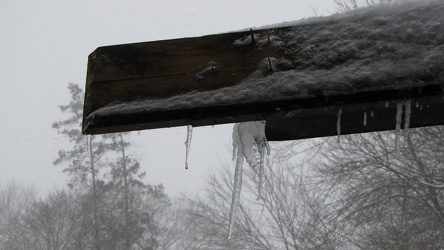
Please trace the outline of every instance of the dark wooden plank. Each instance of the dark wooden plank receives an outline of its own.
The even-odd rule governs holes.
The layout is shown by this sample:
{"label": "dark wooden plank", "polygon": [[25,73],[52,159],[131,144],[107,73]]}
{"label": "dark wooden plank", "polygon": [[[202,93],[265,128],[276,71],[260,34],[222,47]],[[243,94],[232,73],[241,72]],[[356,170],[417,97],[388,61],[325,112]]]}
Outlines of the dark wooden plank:
{"label": "dark wooden plank", "polygon": [[[444,32],[443,3],[433,3],[434,6],[415,6],[399,10],[394,8],[363,15],[346,15],[288,27],[221,34],[199,37],[100,47],[89,56],[84,110],[83,133],[96,134],[188,125],[201,126],[257,120],[267,120],[266,132],[269,140],[287,140],[336,135],[336,112],[340,107],[343,111],[342,134],[358,133],[393,129],[396,112],[394,103],[408,99],[423,104],[423,110],[413,107],[411,127],[431,126],[444,124],[444,116],[437,112],[443,108],[444,62]],[[369,112],[367,126],[362,125],[363,115],[366,110],[374,113],[373,118]],[[246,94],[231,98],[241,92]],[[386,101],[392,104],[385,108]]]}
{"label": "dark wooden plank", "polygon": [[[237,84],[240,80],[245,78],[255,71],[260,61],[268,57],[281,57],[284,53],[267,45],[258,51],[255,44],[248,45],[250,32],[238,32],[200,37],[124,45],[111,46],[98,48],[89,57],[87,80],[87,96],[85,104],[85,115],[107,105],[118,102],[129,102],[149,98],[161,98],[183,94],[193,91],[208,91]],[[246,39],[247,45],[237,46],[232,43],[240,39]],[[257,31],[254,36],[264,36],[270,31]],[[210,67],[214,68],[211,70],[204,70]]]}

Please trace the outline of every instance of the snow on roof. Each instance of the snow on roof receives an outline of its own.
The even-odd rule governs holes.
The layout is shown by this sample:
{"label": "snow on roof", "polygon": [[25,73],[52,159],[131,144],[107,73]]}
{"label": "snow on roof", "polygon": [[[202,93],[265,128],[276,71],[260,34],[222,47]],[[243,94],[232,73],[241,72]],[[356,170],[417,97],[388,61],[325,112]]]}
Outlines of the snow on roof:
{"label": "snow on roof", "polygon": [[[319,95],[326,96],[383,90],[394,90],[433,84],[444,85],[444,1],[439,0],[411,1],[407,3],[380,5],[325,17],[301,20],[291,24],[292,27],[282,34],[271,33],[270,44],[285,52],[285,57],[265,59],[259,64],[256,71],[237,85],[204,92],[197,91],[161,99],[149,99],[127,103],[117,103],[94,111],[88,116],[115,114],[127,114],[154,111],[191,109],[198,107],[211,107],[238,104],[264,102],[274,100],[304,99]],[[269,38],[255,36],[256,46],[262,46],[264,40]],[[238,46],[245,46],[240,40],[233,43]],[[274,72],[270,74],[270,64]],[[264,29],[277,27],[271,26]]]}

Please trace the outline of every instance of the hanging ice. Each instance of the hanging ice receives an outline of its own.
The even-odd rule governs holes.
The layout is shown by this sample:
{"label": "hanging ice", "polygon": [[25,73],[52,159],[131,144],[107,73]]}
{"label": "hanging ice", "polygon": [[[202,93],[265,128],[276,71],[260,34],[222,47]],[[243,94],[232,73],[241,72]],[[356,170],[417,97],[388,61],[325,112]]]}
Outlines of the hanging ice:
{"label": "hanging ice", "polygon": [[367,113],[368,112],[364,111],[363,126],[366,126],[367,124]]}
{"label": "hanging ice", "polygon": [[395,131],[396,129],[395,142],[395,147],[396,155],[398,158],[400,154],[399,145],[399,139],[401,127],[402,109],[403,104],[402,102],[398,102],[397,105],[396,122]]}
{"label": "hanging ice", "polygon": [[187,139],[185,143],[186,147],[186,154],[185,165],[185,169],[188,169],[188,159],[190,148],[192,136],[193,127],[190,125],[188,125],[187,128]]}
{"label": "hanging ice", "polygon": [[408,135],[410,123],[411,109],[411,100],[408,100],[404,102],[405,112],[404,131],[404,136],[407,137]]}
{"label": "hanging ice", "polygon": [[342,112],[342,108],[339,108],[337,115],[337,140],[338,144],[340,142],[341,128],[341,120]]}
{"label": "hanging ice", "polygon": [[230,210],[229,229],[229,239],[231,236],[232,230],[239,200],[242,182],[242,176],[243,162],[245,158],[250,167],[259,175],[258,192],[258,199],[262,198],[262,190],[264,171],[264,166],[265,150],[267,150],[267,154],[269,154],[270,150],[265,134],[265,121],[260,121],[258,122],[248,122],[235,124],[233,128],[233,159],[236,159],[236,165],[234,181],[232,193],[232,201]]}
{"label": "hanging ice", "polygon": [[397,157],[399,157],[400,153],[399,144],[399,140],[401,129],[402,116],[403,112],[403,106],[404,108],[404,126],[403,135],[406,139],[407,138],[410,125],[411,111],[411,100],[407,100],[403,102],[397,102],[396,124],[395,148]]}
{"label": "hanging ice", "polygon": [[[234,221],[236,214],[237,207],[239,203],[240,198],[240,194],[242,182],[242,176],[243,164],[244,158],[242,152],[242,147],[238,146],[240,147],[237,147],[237,156],[235,172],[233,188],[232,193],[232,198],[229,217],[229,223],[228,236],[229,240],[231,238],[232,230],[234,223]],[[237,128],[236,123],[234,130]],[[233,132],[233,136],[234,138],[234,134]]]}

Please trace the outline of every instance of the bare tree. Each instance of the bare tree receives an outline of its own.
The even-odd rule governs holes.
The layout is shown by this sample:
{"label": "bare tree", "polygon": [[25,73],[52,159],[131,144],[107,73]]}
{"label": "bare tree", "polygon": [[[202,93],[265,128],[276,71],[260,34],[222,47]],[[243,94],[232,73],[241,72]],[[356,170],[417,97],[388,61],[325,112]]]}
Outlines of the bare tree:
{"label": "bare tree", "polygon": [[333,0],[339,11],[346,11],[354,9],[365,6],[369,6],[381,3],[391,2],[392,0]]}
{"label": "bare tree", "polygon": [[12,183],[1,190],[2,209],[0,215],[2,221],[0,234],[1,240],[0,249],[90,249],[90,245],[83,244],[86,237],[79,237],[82,231],[82,221],[83,212],[77,199],[72,195],[60,190],[52,191],[46,198],[37,198],[35,194],[35,189],[31,188],[25,188],[19,185]]}
{"label": "bare tree", "polygon": [[185,232],[170,246],[189,249],[439,249],[444,243],[444,222],[443,218],[444,188],[444,126],[431,128],[411,129],[397,136],[395,132],[384,132],[343,136],[340,143],[334,138],[311,140],[312,146],[302,143],[298,145],[274,144],[273,155],[269,158],[266,169],[263,200],[257,200],[257,174],[251,169],[246,170],[242,194],[238,208],[240,212],[235,221],[232,239],[227,239],[233,170],[231,164],[223,164],[222,168],[211,176],[208,182],[204,197],[189,199],[181,204],[179,226]]}
{"label": "bare tree", "polygon": [[171,206],[163,207],[160,213],[156,213],[157,219],[159,223],[160,227],[159,238],[159,250],[189,249],[197,249],[194,239],[194,225],[189,223],[188,212],[193,210],[192,208],[193,204],[185,197],[178,197],[175,199],[173,199]]}
{"label": "bare tree", "polygon": [[396,136],[394,132],[384,132],[346,136],[342,139],[340,145],[330,140],[323,152],[323,157],[317,165],[318,177],[318,186],[326,190],[334,190],[336,197],[334,202],[337,209],[335,213],[339,221],[354,234],[348,236],[349,242],[355,246],[364,249],[438,249],[444,242],[444,215],[443,211],[444,193],[444,156],[443,151],[444,139],[444,127],[439,127],[418,129],[410,129],[401,143],[399,156],[396,150]]}
{"label": "bare tree", "polygon": [[36,190],[32,187],[25,187],[15,182],[11,182],[7,185],[1,187],[0,192],[0,249],[31,249],[33,246],[33,242],[28,239],[28,232],[23,229],[20,217],[25,213],[28,202],[33,202],[36,198]]}
{"label": "bare tree", "polygon": [[79,203],[76,201],[74,196],[64,191],[54,190],[47,198],[36,201],[29,204],[24,215],[22,217],[23,224],[29,233],[33,240],[35,249],[74,249],[75,244],[74,240],[80,226],[82,214],[80,214]]}
{"label": "bare tree", "polygon": [[207,183],[206,194],[204,198],[188,199],[188,205],[184,215],[186,223],[192,229],[186,241],[182,240],[179,244],[187,249],[332,249],[341,244],[335,232],[335,224],[329,213],[334,210],[329,206],[327,197],[323,194],[315,192],[305,180],[303,164],[307,161],[301,156],[307,152],[306,144],[294,142],[290,144],[272,144],[274,155],[267,161],[265,173],[265,181],[263,189],[263,198],[258,201],[257,175],[253,169],[246,170],[243,186],[242,196],[238,208],[239,212],[235,220],[232,237],[228,239],[228,226],[231,197],[231,190],[233,183],[233,170],[231,164],[224,164],[217,173],[212,174]]}

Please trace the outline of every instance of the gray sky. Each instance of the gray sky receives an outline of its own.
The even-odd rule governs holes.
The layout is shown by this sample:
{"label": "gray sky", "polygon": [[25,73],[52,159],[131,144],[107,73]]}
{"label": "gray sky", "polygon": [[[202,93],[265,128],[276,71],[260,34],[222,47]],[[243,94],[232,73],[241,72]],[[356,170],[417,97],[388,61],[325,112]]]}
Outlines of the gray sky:
{"label": "gray sky", "polygon": [[[316,15],[328,15],[334,12],[333,0],[255,0],[227,1],[195,0],[85,0],[2,0],[0,4],[0,106],[1,125],[0,138],[0,185],[13,179],[26,184],[33,184],[44,192],[55,186],[64,186],[68,177],[62,171],[63,167],[52,165],[59,148],[67,146],[67,140],[51,128],[51,123],[64,118],[57,105],[69,103],[70,98],[67,88],[69,82],[77,83],[83,87],[85,83],[87,56],[98,46],[200,36],[296,20]],[[223,162],[230,163],[231,125],[199,128],[194,129],[189,162],[190,170],[184,171],[186,127],[152,130],[133,133],[133,140],[136,145],[132,153],[141,160],[143,170],[147,172],[146,180],[152,184],[163,183],[169,195],[184,192],[193,193],[204,185],[204,177]]]}

